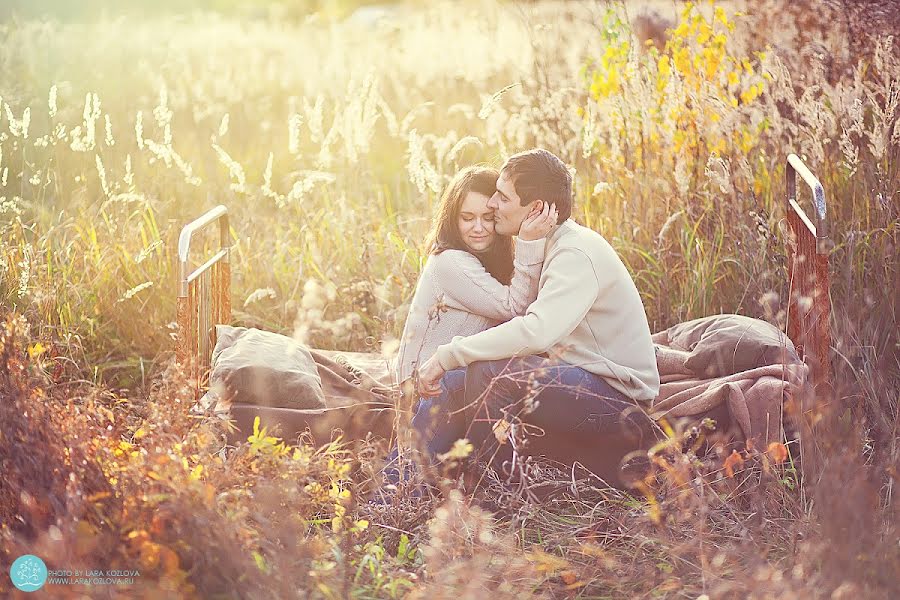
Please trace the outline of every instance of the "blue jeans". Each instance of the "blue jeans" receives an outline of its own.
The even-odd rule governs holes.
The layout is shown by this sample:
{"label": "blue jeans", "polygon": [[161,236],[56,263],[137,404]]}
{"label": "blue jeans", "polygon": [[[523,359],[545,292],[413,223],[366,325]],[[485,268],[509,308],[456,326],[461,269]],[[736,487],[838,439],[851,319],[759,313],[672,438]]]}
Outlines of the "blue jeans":
{"label": "blue jeans", "polygon": [[[501,445],[493,428],[502,419],[509,423],[522,423],[529,432],[529,449],[564,462],[579,460],[595,472],[615,481],[621,458],[654,436],[652,422],[635,402],[611,386],[601,377],[576,366],[538,356],[525,357],[472,363],[468,368],[447,372],[441,382],[442,390],[438,397],[421,399],[412,422],[422,439],[431,459],[449,450],[457,439],[466,438],[473,444],[475,458],[487,460],[502,473],[503,464],[512,459],[512,446],[499,429]],[[399,481],[399,473],[394,473],[394,482]],[[390,458],[397,458],[396,449]]]}
{"label": "blue jeans", "polygon": [[[465,413],[461,410],[452,411],[451,406],[459,406],[464,393],[466,374],[466,369],[458,369],[447,372],[441,380],[441,394],[435,398],[419,398],[412,422],[426,448],[431,459],[435,461],[437,455],[448,451],[456,440],[465,437]],[[399,454],[398,449],[394,448],[388,456],[384,474],[387,481],[396,485],[403,479],[408,479],[409,473],[402,476],[396,464]]]}
{"label": "blue jeans", "polygon": [[[604,379],[579,367],[537,355],[508,359],[472,363],[465,372],[464,383],[460,392],[458,370],[447,373],[442,381],[442,394],[420,408],[413,423],[422,432],[417,421],[435,430],[425,440],[430,453],[446,452],[457,438],[467,437],[474,447],[476,457],[489,460],[496,469],[512,458],[512,445],[504,437],[502,429],[493,429],[502,418],[508,423],[523,423],[531,434],[542,434],[543,438],[538,445],[547,448],[567,444],[590,452],[593,446],[606,453],[611,446],[603,444],[613,439],[616,447],[633,444],[637,438],[644,439],[652,422],[634,401],[608,384]],[[419,416],[424,407],[432,417]],[[498,442],[498,435],[505,443]]]}

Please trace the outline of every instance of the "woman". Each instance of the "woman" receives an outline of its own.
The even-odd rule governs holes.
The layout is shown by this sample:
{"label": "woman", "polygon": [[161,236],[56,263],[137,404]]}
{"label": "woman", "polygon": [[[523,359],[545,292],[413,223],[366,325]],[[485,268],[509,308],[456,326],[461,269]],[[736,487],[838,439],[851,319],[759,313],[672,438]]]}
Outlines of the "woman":
{"label": "woman", "polygon": [[485,167],[468,167],[459,172],[450,183],[441,197],[436,217],[426,240],[428,259],[418,281],[401,339],[396,368],[397,382],[403,382],[413,376],[416,366],[425,362],[440,345],[448,343],[455,336],[472,335],[524,313],[535,299],[544,256],[544,238],[556,222],[557,214],[555,207],[548,206],[529,215],[524,222],[514,245],[512,238],[494,233],[493,211],[486,206],[496,189],[498,170]]}
{"label": "woman", "polygon": [[[443,193],[426,246],[429,256],[418,281],[405,326],[397,358],[396,375],[398,383],[414,379],[416,367],[431,357],[439,346],[449,342],[455,336],[469,336],[524,313],[536,297],[544,257],[545,237],[559,218],[555,206],[546,205],[530,214],[523,223],[516,240],[495,233],[493,211],[486,205],[495,192],[499,171],[484,167],[469,167],[459,172]],[[465,370],[447,373],[442,383],[445,393],[438,397],[420,399],[412,424],[422,436],[431,455],[446,452],[463,431],[462,415],[452,415],[440,409],[449,392],[465,385]],[[384,471],[389,481],[396,484],[401,476],[393,462],[399,454],[395,448],[388,460],[391,465]],[[434,439],[435,419],[447,419],[456,425],[443,429],[442,439]]]}

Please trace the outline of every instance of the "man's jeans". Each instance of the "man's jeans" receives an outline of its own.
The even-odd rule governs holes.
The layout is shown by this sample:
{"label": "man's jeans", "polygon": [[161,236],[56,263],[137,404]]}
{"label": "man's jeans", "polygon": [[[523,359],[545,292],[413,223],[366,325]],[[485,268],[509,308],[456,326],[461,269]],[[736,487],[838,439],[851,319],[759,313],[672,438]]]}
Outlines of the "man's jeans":
{"label": "man's jeans", "polygon": [[505,425],[496,426],[501,419],[509,423],[523,423],[529,433],[544,437],[542,446],[550,448],[579,439],[587,452],[605,436],[619,436],[623,431],[640,427],[645,418],[632,400],[612,387],[602,378],[581,368],[556,360],[535,356],[474,363],[466,370],[465,401],[470,425],[467,436],[478,450],[480,458],[490,459],[496,469],[512,459],[512,445],[504,434]]}
{"label": "man's jeans", "polygon": [[495,468],[512,459],[512,447],[505,434],[507,427],[499,422],[503,419],[509,424],[524,423],[529,434],[544,436],[541,447],[552,448],[556,442],[575,444],[588,451],[606,437],[621,439],[638,437],[643,438],[650,421],[634,402],[608,384],[604,379],[579,367],[536,355],[509,359],[473,363],[467,369],[448,372],[442,380],[442,392],[437,398],[421,400],[413,422],[432,458],[450,449],[456,439],[466,437],[473,444],[477,458],[490,459]]}

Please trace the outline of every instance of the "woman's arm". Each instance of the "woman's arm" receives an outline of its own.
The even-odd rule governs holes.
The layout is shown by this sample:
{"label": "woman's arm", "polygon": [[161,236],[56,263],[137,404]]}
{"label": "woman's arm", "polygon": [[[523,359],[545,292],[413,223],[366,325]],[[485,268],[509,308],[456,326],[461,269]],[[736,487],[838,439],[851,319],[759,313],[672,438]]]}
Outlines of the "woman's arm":
{"label": "woman's arm", "polygon": [[460,250],[447,250],[430,258],[434,263],[434,282],[438,297],[443,297],[444,303],[448,306],[499,321],[506,321],[524,313],[537,296],[539,280],[544,257],[545,238],[531,241],[516,240],[514,267],[510,285],[503,285],[494,278],[474,255]]}

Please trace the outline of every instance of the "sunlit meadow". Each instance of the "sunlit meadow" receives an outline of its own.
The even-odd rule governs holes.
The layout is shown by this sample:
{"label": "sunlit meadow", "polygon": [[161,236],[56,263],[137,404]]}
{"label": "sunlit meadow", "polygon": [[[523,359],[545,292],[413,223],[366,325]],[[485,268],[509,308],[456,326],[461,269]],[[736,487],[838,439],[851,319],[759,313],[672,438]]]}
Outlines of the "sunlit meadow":
{"label": "sunlit meadow", "polygon": [[[23,19],[0,23],[0,357],[0,552],[3,567],[24,551],[88,565],[142,569],[142,579],[128,593],[150,597],[518,597],[889,597],[898,590],[897,480],[900,391],[897,318],[900,137],[900,54],[892,39],[873,32],[861,51],[834,15],[802,22],[783,4],[664,4],[650,17],[635,4],[454,2],[395,4],[377,20],[318,12],[297,17],[273,10],[239,18],[211,14],[143,19],[124,17],[65,23]],[[832,237],[833,360],[838,398],[821,410],[827,462],[820,482],[801,481],[794,465],[773,465],[759,455],[723,472],[720,457],[699,458],[673,445],[660,455],[655,485],[635,494],[578,485],[566,472],[540,471],[549,486],[572,491],[550,504],[494,486],[482,491],[509,509],[494,519],[454,492],[444,499],[414,499],[392,510],[362,502],[380,458],[377,446],[306,446],[259,431],[233,453],[220,452],[220,423],[189,416],[190,393],[172,364],[175,309],[175,239],[184,223],[220,203],[231,216],[234,314],[237,322],[293,335],[318,348],[378,352],[395,347],[424,257],[423,242],[440,189],[460,167],[475,163],[501,164],[506,155],[537,145],[559,154],[575,170],[576,219],[604,234],[621,254],[641,291],[653,331],[699,316],[735,311],[783,325],[786,293],[784,163],[789,151],[802,156],[825,186]]]}

